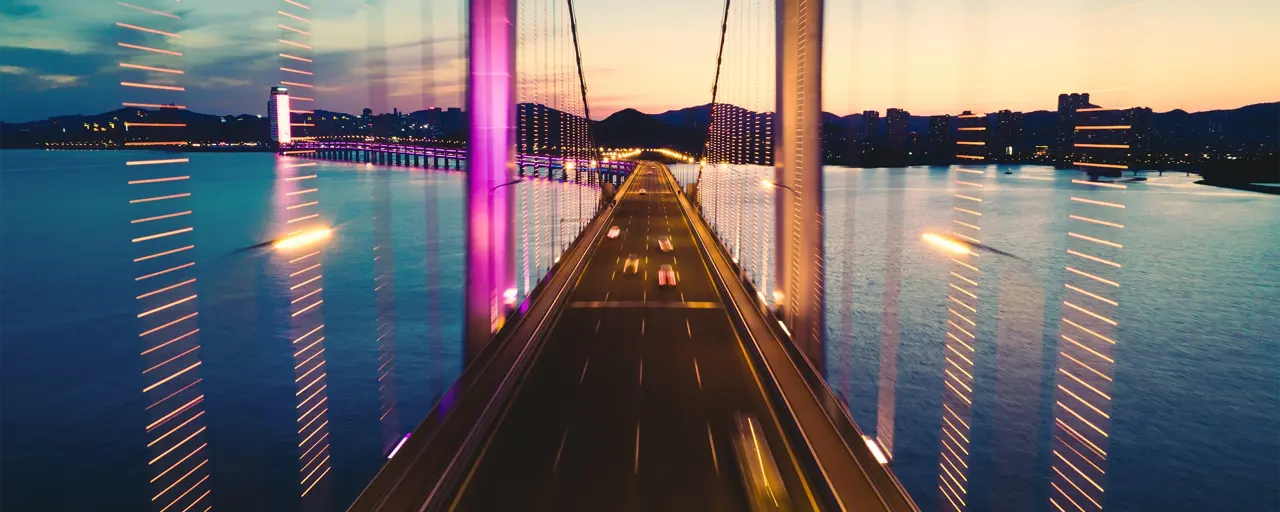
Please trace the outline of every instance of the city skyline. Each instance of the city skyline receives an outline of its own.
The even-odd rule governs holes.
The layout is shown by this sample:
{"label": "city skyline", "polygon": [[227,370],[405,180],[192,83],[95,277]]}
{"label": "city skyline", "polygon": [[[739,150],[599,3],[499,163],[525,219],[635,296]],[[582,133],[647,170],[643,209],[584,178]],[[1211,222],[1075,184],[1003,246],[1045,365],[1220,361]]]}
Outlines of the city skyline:
{"label": "city skyline", "polygon": [[[963,10],[960,1],[921,5],[851,0],[828,3],[824,75],[824,110],[843,115],[870,109],[902,108],[919,115],[958,113],[963,110],[1052,110],[1057,93],[1070,90],[1093,91],[1097,103],[1120,106],[1149,106],[1156,111],[1229,109],[1279,99],[1280,71],[1257,64],[1280,59],[1280,36],[1268,32],[1265,20],[1274,19],[1280,7],[1237,1],[1232,9],[1181,1],[1156,7],[1142,3],[1108,7],[1101,2],[991,6],[986,12]],[[459,2],[438,3],[425,20],[419,1],[391,0],[371,9],[353,4],[315,4],[311,26],[315,34],[317,98],[330,111],[358,112],[372,101],[367,84],[380,66],[369,66],[371,55],[385,54],[386,110],[414,111],[433,106],[461,106],[463,64],[461,37],[464,15]],[[709,103],[722,2],[660,0],[643,5],[587,0],[576,3],[592,119],[601,119],[625,107],[654,113]],[[68,114],[90,114],[118,107],[114,24],[123,8],[115,5],[87,9],[69,0],[40,3],[7,2],[0,13],[7,30],[0,37],[0,121],[21,122]],[[280,81],[271,44],[278,32],[269,6],[236,0],[176,10],[190,29],[179,32],[189,65],[185,102],[192,110],[223,114],[266,114],[260,92]],[[993,27],[985,41],[967,37],[959,25]],[[381,13],[386,33],[370,47],[369,29]],[[651,21],[647,23],[611,23],[616,19]],[[434,49],[424,59],[422,48]]]}

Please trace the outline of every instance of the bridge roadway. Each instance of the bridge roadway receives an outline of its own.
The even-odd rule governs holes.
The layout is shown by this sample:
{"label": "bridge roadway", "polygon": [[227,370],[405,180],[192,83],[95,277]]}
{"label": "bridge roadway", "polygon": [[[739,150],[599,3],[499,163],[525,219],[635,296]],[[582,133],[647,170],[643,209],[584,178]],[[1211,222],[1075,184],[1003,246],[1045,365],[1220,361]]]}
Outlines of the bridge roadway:
{"label": "bridge roadway", "polygon": [[[730,439],[734,411],[744,411],[759,417],[796,511],[816,509],[814,498],[730,321],[666,172],[656,164],[642,164],[615,210],[613,224],[623,229],[619,239],[601,239],[536,361],[465,478],[451,508],[459,510],[747,510]],[[661,264],[671,264],[679,275],[677,288],[659,289],[656,274]],[[629,253],[641,257],[638,274],[625,275],[622,266]],[[675,249],[669,253],[658,252],[656,237],[670,235]]]}
{"label": "bridge roadway", "polygon": [[[795,509],[918,511],[890,471],[874,459],[860,432],[820,376],[787,339],[784,329],[765,315],[749,286],[734,282],[736,270],[686,196],[675,192],[675,181],[666,167],[646,162],[622,186],[618,203],[593,220],[507,325],[471,361],[458,380],[351,506],[351,512],[421,510],[745,510],[747,505],[731,444],[733,412],[744,411],[759,418]],[[665,262],[675,267],[681,282],[674,290],[656,287],[656,269]],[[628,253],[642,257],[638,275],[624,275],[622,267]],[[673,240],[674,252],[657,252],[656,237],[666,235]],[[603,237],[610,223],[623,229],[618,240]]]}

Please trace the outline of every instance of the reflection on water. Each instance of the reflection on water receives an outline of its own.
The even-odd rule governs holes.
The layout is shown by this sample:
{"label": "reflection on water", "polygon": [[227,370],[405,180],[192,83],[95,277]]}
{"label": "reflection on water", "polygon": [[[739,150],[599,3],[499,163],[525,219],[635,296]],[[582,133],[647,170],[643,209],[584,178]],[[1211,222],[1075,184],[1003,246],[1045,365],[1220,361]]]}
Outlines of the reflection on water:
{"label": "reflection on water", "polygon": [[[154,153],[7,151],[0,154],[0,241],[2,245],[0,311],[0,391],[3,395],[0,508],[18,510],[138,510],[183,496],[175,511],[194,501],[235,510],[342,510],[361,491],[399,440],[421,420],[461,371],[462,173],[332,163],[264,154],[196,154],[181,166],[125,166],[122,161],[156,159]],[[535,284],[598,206],[598,187],[532,178],[516,187],[530,267],[521,280]],[[169,213],[190,211],[176,217],[132,222]],[[135,199],[181,195],[169,199],[129,203]],[[189,179],[151,182],[174,175]],[[64,492],[72,481],[78,492]]]}
{"label": "reflection on water", "polygon": [[[1280,500],[1280,424],[1280,397],[1273,391],[1280,378],[1280,332],[1265,311],[1280,298],[1280,203],[1275,197],[1193,185],[1195,177],[1167,176],[1127,184],[1125,189],[1071,182],[1080,175],[1036,166],[826,170],[827,380],[847,401],[854,419],[888,451],[900,480],[924,510],[950,509],[945,485],[953,486],[969,510],[1054,510],[1062,509],[1164,510],[1265,509]],[[956,257],[922,242],[922,233],[968,236],[1000,252]],[[673,167],[682,184],[697,178],[697,166]],[[750,185],[729,181],[736,170],[724,173],[722,191]],[[717,230],[725,240],[737,239],[731,223]],[[703,190],[714,182],[704,174]]]}

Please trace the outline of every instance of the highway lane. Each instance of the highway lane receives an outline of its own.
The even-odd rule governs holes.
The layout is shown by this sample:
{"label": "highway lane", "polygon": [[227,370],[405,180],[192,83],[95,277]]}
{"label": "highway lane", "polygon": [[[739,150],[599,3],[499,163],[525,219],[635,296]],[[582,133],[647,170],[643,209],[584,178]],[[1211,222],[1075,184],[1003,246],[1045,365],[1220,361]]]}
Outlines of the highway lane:
{"label": "highway lane", "polygon": [[[647,164],[638,169],[629,193],[617,203],[614,223],[623,229],[619,239],[603,239],[595,249],[546,345],[468,474],[452,505],[457,510],[743,510],[747,507],[730,441],[733,412],[744,411],[759,417],[796,511],[815,508],[810,492],[750,366],[676,200],[670,180],[657,165]],[[656,274],[661,264],[672,264],[681,280],[675,289],[659,289]],[[623,274],[623,262],[629,253],[641,257],[638,275]],[[670,235],[675,249],[670,253],[659,253],[655,238]]]}

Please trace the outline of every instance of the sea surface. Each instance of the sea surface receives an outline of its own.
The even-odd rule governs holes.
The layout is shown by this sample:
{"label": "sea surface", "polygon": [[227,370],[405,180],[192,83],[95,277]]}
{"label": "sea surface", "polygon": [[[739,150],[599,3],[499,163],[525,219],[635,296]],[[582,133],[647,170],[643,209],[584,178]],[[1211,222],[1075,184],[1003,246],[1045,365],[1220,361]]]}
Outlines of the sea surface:
{"label": "sea surface", "polygon": [[[279,162],[273,154],[189,154],[191,203],[212,505],[229,510],[343,510],[385,461],[388,443],[414,427],[461,372],[462,175],[455,171],[428,171],[322,162],[315,167],[321,214],[335,230],[324,255],[324,301],[331,466],[319,499],[300,499],[293,351],[285,337],[288,295],[269,250],[248,248],[280,234],[275,199]],[[1102,482],[1109,510],[1276,510],[1280,497],[1280,197],[1193,185],[1192,178],[1169,173],[1126,189],[1126,225],[1107,476]],[[153,153],[44,151],[4,151],[0,153],[0,510],[144,510],[150,499],[143,368],[137,325],[126,160],[155,157]],[[876,436],[881,414],[893,408],[893,469],[923,510],[938,510],[943,348],[949,261],[919,241],[923,232],[949,230],[955,170],[924,168],[826,169],[827,377],[865,433]],[[1049,509],[1052,406],[1069,196],[1080,193],[1068,174],[1036,166],[1014,166],[985,173],[984,243],[1017,257],[989,267],[979,323],[969,482],[970,510]],[[520,293],[533,285],[594,207],[596,188],[531,179],[518,187]],[[768,198],[745,192],[760,187],[756,169],[730,177],[752,207],[729,214],[741,232],[718,228],[750,267],[768,259]],[[388,421],[380,410],[378,326],[390,317],[395,325],[394,413]],[[997,362],[1001,320],[1022,315],[1044,326]],[[881,369],[885,312],[897,303],[897,372],[886,380]],[[395,264],[389,277],[378,278],[373,247],[383,242],[375,227],[388,225]],[[379,313],[377,287],[388,278],[394,282],[393,314]],[[891,382],[895,393],[890,405],[879,404],[880,389]],[[1029,385],[1011,390],[994,384],[1009,376]],[[687,181],[695,170],[677,166],[676,174]]]}

